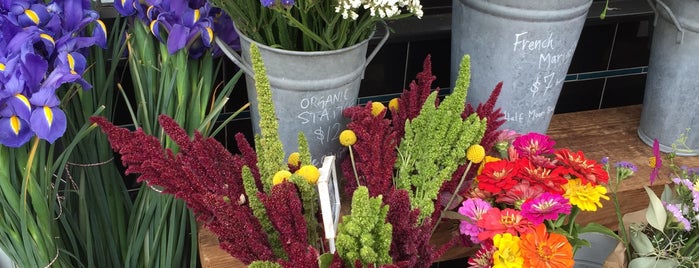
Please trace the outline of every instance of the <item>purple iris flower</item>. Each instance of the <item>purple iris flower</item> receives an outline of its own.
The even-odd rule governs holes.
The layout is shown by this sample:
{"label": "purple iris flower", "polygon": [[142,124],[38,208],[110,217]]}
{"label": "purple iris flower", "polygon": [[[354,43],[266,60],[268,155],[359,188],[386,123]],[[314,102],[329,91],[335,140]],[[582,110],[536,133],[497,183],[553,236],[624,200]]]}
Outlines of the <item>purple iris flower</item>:
{"label": "purple iris flower", "polygon": [[67,125],[65,113],[59,108],[60,102],[56,92],[63,84],[76,83],[88,90],[92,86],[81,77],[87,65],[86,59],[83,53],[86,48],[96,44],[106,48],[106,28],[95,11],[90,10],[90,0],[54,0],[48,3],[38,0],[24,0],[12,1],[2,0],[0,4],[0,144],[11,147],[20,147],[34,136],[52,143],[63,135]]}

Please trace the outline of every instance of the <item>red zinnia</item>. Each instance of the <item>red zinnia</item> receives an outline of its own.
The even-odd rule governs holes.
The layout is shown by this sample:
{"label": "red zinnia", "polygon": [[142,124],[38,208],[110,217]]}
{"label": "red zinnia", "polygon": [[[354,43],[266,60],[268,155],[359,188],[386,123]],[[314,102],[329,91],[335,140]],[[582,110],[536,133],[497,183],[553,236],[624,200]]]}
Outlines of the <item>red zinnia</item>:
{"label": "red zinnia", "polygon": [[530,231],[531,224],[528,220],[521,216],[520,211],[508,208],[501,210],[497,208],[491,208],[477,221],[477,226],[483,230],[478,235],[479,240],[484,241],[492,238],[497,234],[511,233],[514,236]]}
{"label": "red zinnia", "polygon": [[501,161],[490,162],[486,163],[481,173],[477,178],[478,182],[478,188],[485,191],[493,194],[497,194],[501,191],[507,191],[518,183],[513,177],[517,172],[517,165],[506,160],[499,160]]}
{"label": "red zinnia", "polygon": [[539,185],[550,192],[558,193],[562,193],[563,191],[562,185],[567,184],[567,179],[563,177],[561,172],[563,172],[564,168],[559,166],[552,168],[547,168],[535,165],[530,161],[526,159],[521,159],[524,160],[520,165],[519,176],[528,181],[533,185]]}
{"label": "red zinnia", "polygon": [[557,158],[572,176],[582,179],[583,184],[589,182],[595,185],[606,184],[609,178],[608,174],[603,168],[603,167],[594,160],[586,159],[582,151],[574,153],[567,149],[560,149],[555,154]]}

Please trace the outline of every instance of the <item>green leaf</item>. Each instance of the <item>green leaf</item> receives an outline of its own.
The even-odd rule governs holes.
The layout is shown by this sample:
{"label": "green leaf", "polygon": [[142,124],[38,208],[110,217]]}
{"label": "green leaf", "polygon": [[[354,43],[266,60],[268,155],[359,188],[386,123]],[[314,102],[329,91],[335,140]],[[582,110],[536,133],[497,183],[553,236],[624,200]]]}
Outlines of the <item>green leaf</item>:
{"label": "green leaf", "polygon": [[318,259],[319,268],[329,268],[332,263],[333,258],[333,254],[327,253],[325,253],[321,255],[320,256]]}
{"label": "green leaf", "polygon": [[629,262],[628,268],[646,268],[667,267],[676,267],[680,264],[676,260],[672,259],[658,259],[654,257],[641,257],[633,259]]}
{"label": "green leaf", "polygon": [[664,188],[664,189],[661,195],[661,201],[675,203],[673,202],[672,202],[674,198],[673,192],[669,185],[665,185]]}
{"label": "green leaf", "polygon": [[648,236],[639,230],[632,228],[630,230],[630,243],[637,255],[643,256],[647,255],[653,252],[654,248]]}
{"label": "green leaf", "polygon": [[471,220],[470,218],[457,212],[453,211],[443,211],[442,214],[445,219],[465,220]]}
{"label": "green leaf", "polygon": [[600,224],[596,223],[593,222],[588,224],[582,228],[579,229],[579,233],[592,233],[590,232],[600,233],[614,238],[620,241],[621,239],[617,234],[607,227]]}
{"label": "green leaf", "polygon": [[646,218],[649,224],[654,228],[662,232],[663,232],[666,223],[667,217],[667,213],[661,201],[651,189],[646,186],[644,186],[649,198],[649,206],[646,212]]}

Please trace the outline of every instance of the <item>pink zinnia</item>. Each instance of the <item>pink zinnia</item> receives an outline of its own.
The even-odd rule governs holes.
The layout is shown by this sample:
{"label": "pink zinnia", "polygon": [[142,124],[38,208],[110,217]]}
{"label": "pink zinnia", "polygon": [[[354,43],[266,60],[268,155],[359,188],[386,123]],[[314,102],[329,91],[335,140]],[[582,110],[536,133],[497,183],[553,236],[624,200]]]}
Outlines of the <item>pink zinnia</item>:
{"label": "pink zinnia", "polygon": [[545,192],[538,197],[524,202],[521,207],[521,215],[535,225],[541,224],[545,220],[556,220],[560,214],[569,214],[571,211],[571,204],[562,195]]}
{"label": "pink zinnia", "polygon": [[506,192],[499,194],[496,199],[496,203],[503,203],[511,205],[518,209],[524,201],[534,198],[545,192],[544,189],[541,185],[531,185],[530,181],[523,180]]}
{"label": "pink zinnia", "polygon": [[540,133],[531,132],[527,134],[519,137],[514,140],[513,146],[522,157],[528,157],[541,155],[545,154],[549,154],[553,153],[553,148],[555,145],[555,141],[548,136]]}
{"label": "pink zinnia", "polygon": [[460,232],[465,235],[468,235],[473,243],[478,243],[482,242],[477,238],[480,231],[477,225],[478,220],[482,219],[482,215],[486,213],[491,207],[489,203],[479,198],[469,198],[463,202],[461,207],[458,210],[459,213],[469,218],[471,220],[461,220],[460,225]]}

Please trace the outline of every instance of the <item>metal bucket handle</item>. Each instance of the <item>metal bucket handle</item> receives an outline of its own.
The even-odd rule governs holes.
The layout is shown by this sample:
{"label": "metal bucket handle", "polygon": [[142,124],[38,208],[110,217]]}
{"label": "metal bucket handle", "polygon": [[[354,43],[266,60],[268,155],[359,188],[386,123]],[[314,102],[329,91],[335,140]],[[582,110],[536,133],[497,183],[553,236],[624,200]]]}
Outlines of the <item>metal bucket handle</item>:
{"label": "metal bucket handle", "polygon": [[[255,76],[251,66],[245,64],[240,54],[231,48],[222,40],[215,36],[215,42],[221,49],[223,53],[249,76]],[[386,42],[390,35],[390,31],[386,23],[382,21],[381,24],[383,24],[385,30],[385,34],[374,49],[372,51],[367,58],[364,67],[366,68],[371,61]]]}
{"label": "metal bucket handle", "polygon": [[[683,42],[685,30],[670,8],[661,0],[655,0],[658,6],[662,7],[662,8],[668,15],[674,24],[678,31],[676,42],[680,44]],[[654,23],[654,27],[657,23],[658,17],[660,15],[654,4],[653,0],[647,0],[649,5],[655,14]]]}

